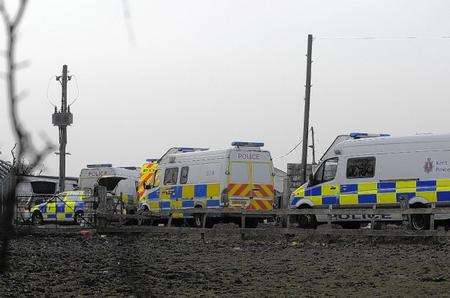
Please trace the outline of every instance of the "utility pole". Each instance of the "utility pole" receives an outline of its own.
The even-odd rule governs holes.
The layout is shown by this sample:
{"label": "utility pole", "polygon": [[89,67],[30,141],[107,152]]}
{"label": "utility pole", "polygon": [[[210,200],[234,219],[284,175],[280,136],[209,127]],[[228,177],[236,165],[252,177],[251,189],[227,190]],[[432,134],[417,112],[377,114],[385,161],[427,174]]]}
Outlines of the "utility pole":
{"label": "utility pole", "polygon": [[63,65],[62,75],[55,78],[61,83],[62,90],[61,103],[61,107],[59,113],[55,105],[55,110],[52,116],[52,122],[54,126],[58,126],[59,130],[59,152],[56,154],[59,154],[59,191],[62,192],[65,190],[65,172],[66,158],[67,130],[67,126],[70,126],[73,122],[73,116],[70,111],[70,107],[67,106],[67,84],[71,77],[72,76],[68,76],[68,69],[67,65]]}
{"label": "utility pole", "polygon": [[302,183],[306,183],[307,179],[306,175],[307,171],[307,157],[308,141],[309,125],[310,103],[311,81],[311,75],[312,53],[312,44],[313,38],[312,34],[308,34],[307,57],[306,81],[305,90],[305,97],[304,116],[303,133],[302,156]]}
{"label": "utility pole", "polygon": [[312,125],[310,129],[311,131],[311,143],[313,143],[309,146],[312,150],[312,164],[314,165],[316,164],[315,157],[315,144],[314,129]]}

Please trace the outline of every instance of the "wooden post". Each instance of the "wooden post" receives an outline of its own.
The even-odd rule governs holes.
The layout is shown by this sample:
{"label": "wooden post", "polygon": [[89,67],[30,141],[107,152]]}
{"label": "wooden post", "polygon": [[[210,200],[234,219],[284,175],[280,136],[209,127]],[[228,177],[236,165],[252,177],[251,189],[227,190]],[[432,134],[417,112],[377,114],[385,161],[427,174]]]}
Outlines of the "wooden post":
{"label": "wooden post", "polygon": [[244,213],[242,213],[241,216],[241,240],[244,240],[245,234],[245,225],[246,217]]}
{"label": "wooden post", "polygon": [[307,152],[308,144],[309,124],[310,104],[311,82],[311,75],[312,53],[312,44],[313,38],[312,34],[308,34],[307,58],[306,83],[305,88],[305,98],[304,115],[302,147],[302,173],[301,171],[302,177],[302,184],[307,181],[306,172],[307,174]]}
{"label": "wooden post", "polygon": [[172,213],[170,213],[167,226],[170,227],[171,227],[172,221]]}
{"label": "wooden post", "polygon": [[435,217],[434,211],[435,207],[435,203],[431,203],[432,214],[431,212],[430,217],[430,231],[433,231],[435,226],[434,216]]}
{"label": "wooden post", "polygon": [[332,229],[332,215],[331,213],[332,209],[332,205],[329,205],[328,210],[328,224],[330,229]]}
{"label": "wooden post", "polygon": [[372,207],[372,208],[374,211],[374,213],[371,220],[371,229],[374,230],[375,228],[375,215],[376,217],[375,212],[376,208],[376,204],[375,203]]}
{"label": "wooden post", "polygon": [[203,215],[202,220],[202,228],[205,229],[206,227],[207,215],[206,211]]}

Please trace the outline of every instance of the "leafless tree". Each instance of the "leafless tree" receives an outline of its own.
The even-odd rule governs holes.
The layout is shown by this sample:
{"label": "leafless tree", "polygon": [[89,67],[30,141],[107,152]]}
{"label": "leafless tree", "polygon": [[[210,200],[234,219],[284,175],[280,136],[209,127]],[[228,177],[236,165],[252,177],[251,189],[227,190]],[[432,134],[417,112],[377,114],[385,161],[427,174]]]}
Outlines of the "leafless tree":
{"label": "leafless tree", "polygon": [[0,235],[1,239],[0,254],[0,273],[8,269],[8,259],[9,239],[13,230],[12,220],[14,216],[15,196],[15,187],[20,179],[20,167],[17,166],[26,158],[28,160],[27,167],[30,172],[39,165],[43,159],[53,148],[52,144],[47,140],[44,150],[37,150],[32,142],[30,133],[24,128],[18,114],[18,103],[24,97],[17,92],[16,83],[16,71],[27,64],[23,62],[16,62],[15,52],[18,29],[23,17],[29,0],[19,0],[17,10],[14,15],[10,15],[3,0],[0,3],[0,13],[5,27],[6,35],[6,79],[7,99],[9,107],[8,113],[11,123],[12,130],[17,144],[17,154],[14,158],[16,162],[13,166],[11,174],[15,177],[7,192],[6,201],[3,202],[4,206],[3,213],[0,219]]}

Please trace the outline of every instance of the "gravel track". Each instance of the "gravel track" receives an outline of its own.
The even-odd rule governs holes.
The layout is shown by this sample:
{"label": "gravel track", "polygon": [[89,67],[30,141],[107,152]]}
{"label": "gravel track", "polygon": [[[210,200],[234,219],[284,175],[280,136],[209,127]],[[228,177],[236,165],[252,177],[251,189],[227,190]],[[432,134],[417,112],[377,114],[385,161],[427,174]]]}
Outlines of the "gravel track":
{"label": "gravel track", "polygon": [[308,297],[323,296],[450,296],[450,249],[446,240],[368,238],[319,236],[303,238],[296,237],[286,238],[281,236],[251,237],[242,242],[239,235],[207,237],[204,243],[198,235],[153,235],[148,233],[135,235],[94,235],[91,239],[78,235],[31,235],[18,237],[11,241],[10,259],[11,267],[10,271],[0,276],[0,296],[142,296],[264,296],[304,296]]}

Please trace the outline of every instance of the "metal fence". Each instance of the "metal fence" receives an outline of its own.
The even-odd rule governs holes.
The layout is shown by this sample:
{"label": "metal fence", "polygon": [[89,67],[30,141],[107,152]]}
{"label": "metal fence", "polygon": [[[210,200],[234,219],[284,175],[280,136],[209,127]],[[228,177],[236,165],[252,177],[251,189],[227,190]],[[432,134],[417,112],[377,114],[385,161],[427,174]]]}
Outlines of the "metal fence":
{"label": "metal fence", "polygon": [[0,160],[0,218],[5,218],[7,210],[8,202],[9,199],[14,186],[15,186],[15,177],[13,176],[11,171],[12,167],[10,164],[4,161]]}

